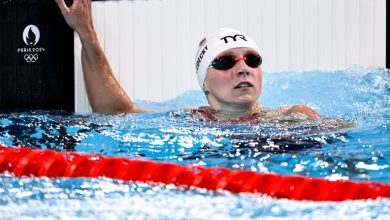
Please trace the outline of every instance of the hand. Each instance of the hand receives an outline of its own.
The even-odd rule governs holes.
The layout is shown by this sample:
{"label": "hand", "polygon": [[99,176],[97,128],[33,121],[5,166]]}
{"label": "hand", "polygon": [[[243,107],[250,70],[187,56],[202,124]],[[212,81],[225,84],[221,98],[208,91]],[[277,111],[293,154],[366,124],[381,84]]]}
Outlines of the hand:
{"label": "hand", "polygon": [[73,0],[73,4],[69,7],[65,4],[65,0],[55,0],[61,11],[61,12],[65,19],[68,25],[76,31],[79,35],[83,35],[84,33],[88,33],[89,31],[93,30],[92,18],[91,5],[91,0]]}

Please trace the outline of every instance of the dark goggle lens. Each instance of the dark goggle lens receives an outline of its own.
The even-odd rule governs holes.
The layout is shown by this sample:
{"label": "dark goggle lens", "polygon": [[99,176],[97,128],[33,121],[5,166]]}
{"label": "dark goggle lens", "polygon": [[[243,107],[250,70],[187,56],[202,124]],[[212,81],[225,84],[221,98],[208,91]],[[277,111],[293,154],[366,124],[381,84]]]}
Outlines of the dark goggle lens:
{"label": "dark goggle lens", "polygon": [[250,67],[255,68],[256,68],[262,64],[262,57],[260,55],[256,54],[251,54],[247,56],[246,57],[245,63]]}
{"label": "dark goggle lens", "polygon": [[212,67],[219,70],[226,70],[232,68],[236,62],[234,58],[235,57],[229,56],[223,56],[225,57],[221,57],[214,60],[211,64]]}
{"label": "dark goggle lens", "polygon": [[[232,56],[224,56],[214,60],[211,64],[212,67],[219,70],[227,70],[233,67],[235,64],[239,59],[236,58]],[[262,57],[260,55],[256,54],[250,54],[246,56],[243,59],[248,66],[254,68],[256,68],[261,65],[262,61]]]}

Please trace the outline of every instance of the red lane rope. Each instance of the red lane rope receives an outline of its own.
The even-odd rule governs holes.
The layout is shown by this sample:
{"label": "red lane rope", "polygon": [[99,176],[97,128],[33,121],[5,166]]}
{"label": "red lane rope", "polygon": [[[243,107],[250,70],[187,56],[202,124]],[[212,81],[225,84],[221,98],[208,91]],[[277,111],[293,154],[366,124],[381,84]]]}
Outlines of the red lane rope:
{"label": "red lane rope", "polygon": [[310,178],[299,176],[282,176],[274,174],[268,174],[242,170],[233,170],[218,167],[208,168],[196,166],[184,166],[171,163],[160,163],[143,160],[133,160],[115,157],[106,157],[96,154],[81,154],[73,152],[56,152],[48,150],[34,150],[26,148],[20,148],[8,147],[0,145],[0,173],[9,172],[16,176],[57,177],[105,177],[128,181],[134,181],[154,183],[173,184],[177,186],[196,187],[212,190],[226,190],[235,193],[255,193],[264,194],[278,198],[286,198],[295,200],[336,201],[363,199],[390,198],[390,185],[374,182],[333,181],[317,178]]}

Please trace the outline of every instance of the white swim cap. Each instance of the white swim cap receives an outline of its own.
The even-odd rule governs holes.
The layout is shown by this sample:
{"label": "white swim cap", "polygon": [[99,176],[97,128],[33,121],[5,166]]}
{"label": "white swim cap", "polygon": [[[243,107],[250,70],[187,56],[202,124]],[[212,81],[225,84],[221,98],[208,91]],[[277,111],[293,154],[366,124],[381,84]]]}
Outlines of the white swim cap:
{"label": "white swim cap", "polygon": [[203,84],[206,76],[207,70],[209,66],[216,56],[222,52],[232,48],[247,47],[251,48],[259,52],[258,48],[255,42],[247,35],[237,30],[230,28],[221,28],[210,34],[199,43],[199,47],[195,59],[195,67],[199,84],[203,91]]}

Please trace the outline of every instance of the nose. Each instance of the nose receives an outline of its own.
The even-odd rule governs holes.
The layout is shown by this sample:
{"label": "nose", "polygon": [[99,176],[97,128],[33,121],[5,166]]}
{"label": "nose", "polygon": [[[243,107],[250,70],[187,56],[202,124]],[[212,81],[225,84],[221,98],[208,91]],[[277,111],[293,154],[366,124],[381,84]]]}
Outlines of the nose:
{"label": "nose", "polygon": [[245,62],[245,58],[243,57],[241,58],[236,58],[237,62],[236,64],[237,68],[238,68],[236,72],[238,77],[244,77],[249,76],[250,72],[249,72],[247,64]]}
{"label": "nose", "polygon": [[249,76],[249,71],[240,71],[236,74],[239,76],[244,76],[242,77]]}

